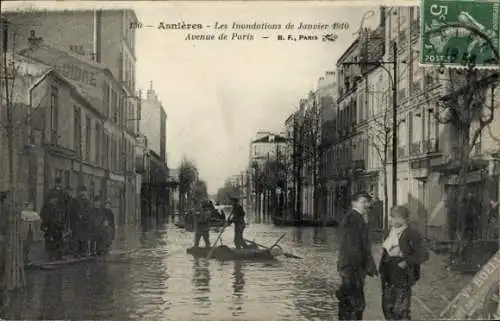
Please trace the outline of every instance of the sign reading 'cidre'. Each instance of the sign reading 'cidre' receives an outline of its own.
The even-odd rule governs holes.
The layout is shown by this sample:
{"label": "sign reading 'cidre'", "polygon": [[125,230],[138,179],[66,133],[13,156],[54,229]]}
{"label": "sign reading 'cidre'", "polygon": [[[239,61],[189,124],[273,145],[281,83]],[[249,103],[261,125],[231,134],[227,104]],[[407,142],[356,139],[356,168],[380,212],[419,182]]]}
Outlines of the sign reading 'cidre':
{"label": "sign reading 'cidre'", "polygon": [[74,81],[76,81],[89,86],[97,87],[97,83],[96,79],[97,77],[97,73],[92,71],[87,70],[73,64],[68,63],[64,63],[58,66],[58,70],[60,71],[63,76]]}

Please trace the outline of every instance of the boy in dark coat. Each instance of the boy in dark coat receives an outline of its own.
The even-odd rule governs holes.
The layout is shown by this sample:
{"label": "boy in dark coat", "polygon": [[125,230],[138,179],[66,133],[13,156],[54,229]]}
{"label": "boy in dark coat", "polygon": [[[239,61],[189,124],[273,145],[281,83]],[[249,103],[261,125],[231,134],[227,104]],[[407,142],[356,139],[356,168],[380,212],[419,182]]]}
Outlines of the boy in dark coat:
{"label": "boy in dark coat", "polygon": [[382,308],[384,315],[387,320],[410,320],[411,292],[411,287],[420,279],[420,265],[429,258],[429,254],[423,244],[422,236],[416,230],[408,226],[410,215],[410,211],[405,206],[395,206],[391,212],[391,229],[383,244],[383,253],[379,267],[381,278],[383,295],[382,296]]}
{"label": "boy in dark coat", "polygon": [[367,223],[368,219],[367,215],[371,204],[371,196],[363,192],[352,195],[352,209],[346,213],[340,225],[341,236],[337,269],[341,277],[342,282],[340,288],[336,291],[336,295],[339,300],[339,320],[362,320],[365,307],[364,285],[366,275],[371,276],[376,276],[377,274],[375,263],[371,251],[371,244],[369,236],[369,229]]}
{"label": "boy in dark coat", "polygon": [[42,222],[41,228],[44,233],[46,249],[50,260],[58,260],[62,259],[63,252],[63,235],[66,223],[68,222],[66,203],[67,203],[67,197],[61,185],[61,179],[56,177],[55,187],[47,193],[40,214]]}

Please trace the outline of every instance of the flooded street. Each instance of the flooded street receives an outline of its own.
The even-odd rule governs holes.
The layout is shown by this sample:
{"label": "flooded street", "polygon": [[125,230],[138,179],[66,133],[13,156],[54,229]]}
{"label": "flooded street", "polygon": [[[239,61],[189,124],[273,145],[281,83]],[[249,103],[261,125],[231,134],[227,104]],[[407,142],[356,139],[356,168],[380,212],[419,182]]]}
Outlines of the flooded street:
{"label": "flooded street", "polygon": [[[279,261],[267,263],[259,262],[222,262],[193,258],[184,251],[192,245],[193,235],[170,224],[163,227],[142,231],[128,231],[117,244],[117,248],[127,248],[137,250],[120,259],[113,258],[107,262],[88,262],[51,271],[27,271],[27,290],[11,303],[8,319],[51,319],[174,320],[321,320],[337,318],[337,303],[333,294],[338,280],[336,269],[337,238],[335,229],[308,229],[276,228],[269,225],[251,224],[246,231],[246,237],[267,245],[273,244],[284,232],[288,233],[281,243],[284,250],[302,256],[303,260],[288,259],[281,257]],[[367,307],[366,318],[380,318],[379,297],[367,289]],[[222,242],[228,245],[232,243],[233,229],[226,229]],[[217,235],[214,231],[211,236],[214,241]],[[413,310],[422,310],[418,305]]]}

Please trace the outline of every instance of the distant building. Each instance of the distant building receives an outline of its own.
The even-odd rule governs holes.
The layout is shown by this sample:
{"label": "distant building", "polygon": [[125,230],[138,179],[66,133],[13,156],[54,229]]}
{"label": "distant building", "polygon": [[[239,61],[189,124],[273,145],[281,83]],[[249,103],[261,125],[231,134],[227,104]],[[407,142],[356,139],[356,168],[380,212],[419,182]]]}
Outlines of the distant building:
{"label": "distant building", "polygon": [[151,82],[148,90],[145,99],[141,99],[141,106],[140,129],[147,143],[145,158],[145,170],[142,177],[141,196],[141,213],[143,218],[152,217],[158,217],[166,215],[171,204],[170,197],[174,188],[173,183],[169,179],[169,170],[167,164],[166,139],[167,121],[167,115],[160,100],[154,90]]}
{"label": "distant building", "polygon": [[161,101],[159,100],[157,95],[153,88],[152,81],[146,94],[146,98],[142,100],[141,108],[140,131],[147,137],[148,143],[148,148],[152,150],[159,155],[161,160],[165,163],[167,162],[166,151],[167,119],[167,115]]}
{"label": "distant building", "polygon": [[320,134],[319,143],[320,155],[318,190],[318,196],[319,200],[318,209],[321,218],[330,219],[334,217],[335,213],[334,209],[335,195],[335,182],[334,178],[335,172],[335,168],[334,164],[335,154],[333,143],[333,134],[336,130],[337,104],[337,96],[338,92],[337,85],[337,76],[336,71],[327,71],[324,76],[319,79],[316,91],[316,96],[320,120]]}
{"label": "distant building", "polygon": [[285,136],[271,133],[272,132],[257,132],[257,138],[250,143],[249,160],[249,166],[247,183],[247,206],[251,208],[256,215],[268,215],[271,193],[269,189],[263,190],[261,184],[261,178],[265,169],[266,164],[272,161],[276,161],[280,163],[285,163],[288,159],[287,155],[288,149],[288,140]]}

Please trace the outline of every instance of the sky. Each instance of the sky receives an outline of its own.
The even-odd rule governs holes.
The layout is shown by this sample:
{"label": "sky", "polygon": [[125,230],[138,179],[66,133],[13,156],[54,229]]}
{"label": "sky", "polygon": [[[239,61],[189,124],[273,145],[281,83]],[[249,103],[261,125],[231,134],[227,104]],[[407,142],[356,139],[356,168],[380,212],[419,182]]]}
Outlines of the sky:
{"label": "sky", "polygon": [[[137,30],[137,85],[147,89],[150,79],[167,113],[167,150],[169,167],[177,167],[184,155],[193,160],[200,172],[200,177],[206,181],[210,193],[215,193],[227,178],[245,169],[248,163],[250,141],[255,137],[257,131],[279,132],[284,130],[284,121],[298,106],[299,99],[315,88],[319,77],[327,70],[334,70],[336,61],[353,41],[363,13],[371,8],[364,6],[335,6],[331,4],[254,4],[248,3],[228,4],[208,3],[195,6],[186,4],[153,6],[136,8],[136,13],[143,24],[175,23],[180,21],[213,25],[216,21],[229,24],[261,22],[285,24],[291,22],[317,23],[348,22],[350,30],[338,31],[338,40],[332,43],[319,41],[281,42],[275,40],[276,31],[265,31],[256,33],[271,36],[269,40],[259,39],[252,41],[194,41],[184,40],[186,32],[159,30],[155,28],[145,28]],[[366,23],[378,24],[378,14]]]}
{"label": "sky", "polygon": [[[169,168],[176,168],[184,156],[194,161],[211,194],[224,184],[226,179],[247,169],[250,143],[258,131],[280,132],[284,130],[284,121],[298,106],[299,100],[315,89],[318,79],[327,71],[335,69],[336,61],[355,39],[355,33],[359,28],[363,14],[370,10],[376,10],[377,1],[353,1],[344,2],[235,2],[148,2],[144,1],[128,2],[99,2],[73,1],[57,2],[57,9],[126,8],[134,9],[143,26],[152,25],[136,30],[136,86],[145,93],[152,81],[153,87],[162,103],[167,114],[167,155]],[[189,31],[157,29],[160,22],[169,23],[186,22],[213,26],[217,22],[231,26],[233,22],[241,24],[260,23],[281,24],[283,29],[279,31],[236,31],[241,35],[251,33],[256,37],[253,41],[238,40],[184,40]],[[288,22],[311,24],[320,23],[331,24],[335,22],[350,24],[348,30],[328,31],[338,34],[336,42],[310,41],[276,41],[277,34],[290,34],[323,35],[325,31],[286,31],[284,27]],[[55,8],[52,1],[37,2],[16,2],[15,6],[30,6]],[[234,30],[217,30],[213,29],[193,30],[191,34],[215,34],[226,33],[230,38]],[[365,21],[365,26],[374,27],[378,24],[378,11]],[[269,40],[260,37],[269,36]]]}

